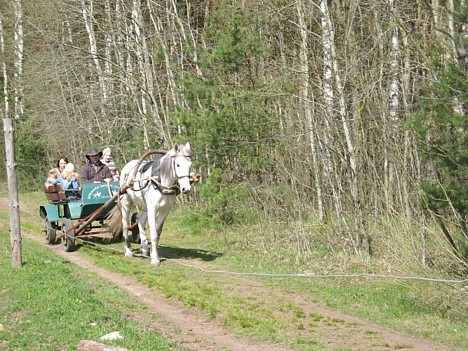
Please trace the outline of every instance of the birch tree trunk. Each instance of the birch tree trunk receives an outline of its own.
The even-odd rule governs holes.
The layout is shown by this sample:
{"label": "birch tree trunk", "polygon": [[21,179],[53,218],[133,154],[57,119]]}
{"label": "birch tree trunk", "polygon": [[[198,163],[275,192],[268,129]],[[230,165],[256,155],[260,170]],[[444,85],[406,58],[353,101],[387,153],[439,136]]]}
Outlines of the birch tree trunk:
{"label": "birch tree trunk", "polygon": [[[337,95],[338,108],[338,112],[341,122],[342,132],[345,138],[347,155],[347,159],[349,164],[350,176],[350,188],[352,200],[355,212],[354,214],[355,226],[355,239],[354,243],[355,249],[364,245],[366,250],[370,253],[370,240],[365,235],[362,210],[359,195],[357,161],[354,144],[352,137],[350,123],[348,115],[348,110],[346,105],[344,88],[342,82],[336,53],[334,29],[330,17],[328,6],[326,0],[322,0],[320,6],[322,13],[322,23],[324,50],[324,56],[331,71],[326,78],[331,83],[332,78]],[[326,104],[331,104],[331,98],[333,93],[332,86],[327,86],[329,100]]]}
{"label": "birch tree trunk", "polygon": [[138,104],[141,116],[143,128],[143,141],[144,149],[147,150],[151,149],[151,145],[147,128],[147,119],[148,113],[147,98],[146,94],[148,93],[147,79],[146,75],[149,73],[146,69],[144,54],[146,52],[144,48],[144,39],[142,34],[143,26],[143,21],[141,15],[141,0],[133,0],[132,5],[132,16],[133,30],[135,38],[135,47],[136,61],[138,69],[138,77],[134,77],[137,81],[139,102]]}
{"label": "birch tree trunk", "polygon": [[400,46],[399,35],[399,31],[397,23],[395,19],[396,15],[394,0],[389,0],[389,3],[391,15],[390,23],[391,29],[391,44],[390,55],[391,59],[390,66],[390,75],[391,77],[389,93],[389,112],[390,116],[393,120],[395,127],[397,124],[400,107],[399,70]]}
{"label": "birch tree trunk", "polygon": [[[176,87],[175,76],[172,69],[173,64],[171,62],[170,50],[167,43],[164,35],[165,29],[162,20],[162,14],[155,8],[151,8],[149,13],[156,39],[158,41],[164,56],[164,66],[166,74],[167,94],[170,95],[166,98],[162,95],[165,95],[163,91],[158,91],[159,101],[165,101],[161,103],[161,115],[157,117],[159,121],[161,132],[166,147],[171,147],[172,141],[170,131],[167,127],[169,120],[168,111],[180,105]],[[173,18],[178,16],[178,14],[173,12],[172,3],[171,2],[165,12],[167,23],[171,21],[169,17]],[[172,36],[174,36],[176,32],[176,28],[169,25],[167,32],[173,33]],[[153,66],[154,73],[156,77],[155,66],[161,64],[158,62],[154,62]]]}
{"label": "birch tree trunk", "polygon": [[[389,23],[391,35],[390,52],[390,65],[389,70],[390,74],[388,94],[389,106],[389,113],[390,121],[385,122],[388,126],[388,142],[385,146],[387,149],[386,156],[389,158],[386,160],[387,168],[387,181],[388,193],[395,192],[395,196],[399,197],[401,204],[401,192],[400,185],[401,179],[398,171],[398,167],[395,152],[399,147],[400,132],[399,129],[399,116],[401,108],[400,103],[400,86],[399,82],[400,68],[400,59],[401,55],[400,48],[400,44],[396,5],[394,0],[389,0],[388,4],[389,6],[390,18]],[[394,178],[397,182],[397,186],[394,185]]]}
{"label": "birch tree trunk", "polygon": [[21,0],[14,0],[13,3],[14,7],[15,19],[15,28],[14,32],[15,48],[15,52],[14,65],[15,69],[14,74],[14,99],[15,119],[19,119],[23,116],[24,112],[23,91],[24,91],[23,84],[23,67],[24,53],[23,30],[23,16],[22,11]]}
{"label": "birch tree trunk", "polygon": [[296,4],[298,16],[298,21],[301,40],[300,52],[299,56],[300,62],[300,90],[299,95],[301,99],[300,103],[306,119],[309,137],[309,143],[311,152],[313,172],[319,220],[323,221],[325,216],[323,204],[321,184],[320,185],[319,169],[317,157],[316,137],[314,131],[313,116],[309,101],[313,101],[313,99],[309,97],[309,73],[308,60],[308,31],[305,19],[303,5],[302,1],[298,1]]}
{"label": "birch tree trunk", "polygon": [[329,182],[332,194],[332,197],[336,213],[338,217],[342,214],[342,206],[339,193],[335,184],[333,177],[335,171],[330,151],[331,147],[328,133],[329,134],[332,129],[329,120],[335,116],[334,106],[333,71],[332,51],[333,41],[333,31],[328,15],[328,6],[326,0],[322,0],[320,3],[321,15],[322,41],[323,49],[323,78],[322,87],[324,96],[325,112],[324,122],[325,124],[325,130],[322,135],[323,141],[323,151],[322,158],[324,165],[323,169],[325,178]]}
{"label": "birch tree trunk", "polygon": [[4,106],[4,118],[9,118],[9,96],[8,83],[9,85],[7,67],[6,61],[7,61],[5,49],[5,42],[4,37],[3,26],[1,16],[0,17],[0,49],[1,59],[0,57],[2,67],[3,83]]}
{"label": "birch tree trunk", "polygon": [[94,15],[94,5],[93,0],[89,0],[89,5],[86,0],[81,0],[82,8],[82,13],[87,34],[88,34],[88,46],[91,57],[91,59],[94,64],[102,96],[100,100],[103,102],[98,104],[101,108],[101,113],[102,117],[105,117],[105,111],[104,106],[106,106],[108,101],[108,93],[107,88],[104,81],[103,72],[100,63],[98,53],[96,35],[94,29],[93,23]]}

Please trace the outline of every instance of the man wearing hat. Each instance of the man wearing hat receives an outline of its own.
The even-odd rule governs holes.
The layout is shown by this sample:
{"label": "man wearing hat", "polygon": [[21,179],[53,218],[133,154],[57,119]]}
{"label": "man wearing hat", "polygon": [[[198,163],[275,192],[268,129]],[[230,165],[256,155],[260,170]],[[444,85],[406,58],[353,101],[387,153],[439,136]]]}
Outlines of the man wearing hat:
{"label": "man wearing hat", "polygon": [[81,168],[80,174],[80,178],[82,183],[99,183],[105,181],[112,181],[112,176],[111,172],[108,167],[99,160],[103,153],[99,151],[93,146],[86,155],[88,161],[86,165]]}

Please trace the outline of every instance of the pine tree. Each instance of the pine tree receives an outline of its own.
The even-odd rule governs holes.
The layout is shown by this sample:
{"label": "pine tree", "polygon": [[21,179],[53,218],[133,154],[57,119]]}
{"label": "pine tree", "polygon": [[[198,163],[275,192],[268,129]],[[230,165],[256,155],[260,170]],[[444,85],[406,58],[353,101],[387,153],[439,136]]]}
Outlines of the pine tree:
{"label": "pine tree", "polygon": [[[438,223],[457,255],[467,260],[468,254],[468,236],[466,223],[468,214],[468,140],[466,110],[468,106],[468,81],[467,73],[463,66],[453,64],[439,70],[438,78],[436,82],[422,90],[423,96],[419,109],[410,120],[411,129],[417,133],[425,163],[429,170],[427,179],[422,180],[421,187],[425,195],[424,199],[426,208],[434,214]],[[446,224],[448,219],[455,219],[459,229],[454,233]]]}

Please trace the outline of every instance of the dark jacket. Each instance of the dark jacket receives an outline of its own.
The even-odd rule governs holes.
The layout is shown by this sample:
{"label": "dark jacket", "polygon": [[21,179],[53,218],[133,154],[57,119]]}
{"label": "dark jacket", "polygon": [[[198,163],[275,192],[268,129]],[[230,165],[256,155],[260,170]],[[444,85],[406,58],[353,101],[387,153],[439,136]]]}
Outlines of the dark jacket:
{"label": "dark jacket", "polygon": [[80,173],[80,178],[82,183],[103,182],[107,178],[112,179],[113,177],[108,167],[100,161],[95,165],[89,162],[81,168]]}

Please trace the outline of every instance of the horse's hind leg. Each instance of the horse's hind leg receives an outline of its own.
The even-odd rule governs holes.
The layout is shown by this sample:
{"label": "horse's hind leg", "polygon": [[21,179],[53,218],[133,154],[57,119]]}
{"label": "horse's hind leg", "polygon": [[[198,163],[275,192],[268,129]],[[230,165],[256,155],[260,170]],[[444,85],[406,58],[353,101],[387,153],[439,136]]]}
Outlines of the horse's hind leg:
{"label": "horse's hind leg", "polygon": [[129,227],[129,219],[130,205],[128,197],[128,195],[124,195],[121,200],[122,222],[123,235],[124,239],[124,243],[125,257],[129,258],[133,256],[133,254],[130,248],[131,246],[128,235]]}
{"label": "horse's hind leg", "polygon": [[145,209],[140,214],[140,215],[138,219],[138,226],[140,238],[140,242],[141,252],[143,256],[149,256],[148,245],[147,237],[145,231],[145,227],[148,215]]}

